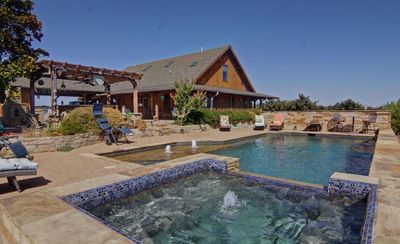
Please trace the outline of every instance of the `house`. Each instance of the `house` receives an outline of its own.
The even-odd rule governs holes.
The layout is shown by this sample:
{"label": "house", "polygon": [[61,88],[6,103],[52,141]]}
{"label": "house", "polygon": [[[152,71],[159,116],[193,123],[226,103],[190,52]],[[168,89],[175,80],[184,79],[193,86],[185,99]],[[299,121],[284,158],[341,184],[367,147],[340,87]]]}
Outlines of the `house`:
{"label": "house", "polygon": [[[124,106],[127,110],[134,111],[135,106],[134,97],[135,91],[138,100],[137,105],[138,112],[146,119],[152,118],[157,108],[160,119],[172,119],[173,101],[171,97],[174,95],[176,81],[185,80],[193,82],[196,90],[206,91],[207,95],[207,106],[214,109],[247,108],[254,107],[257,101],[261,104],[264,99],[275,99],[276,97],[256,92],[254,87],[231,46],[222,47],[165,59],[128,67],[124,71],[143,75],[137,82],[137,86],[134,91],[132,82],[128,81],[115,82],[110,85],[111,103],[117,105],[120,109]],[[58,96],[66,96],[81,97],[83,102],[96,101],[107,102],[107,95],[103,86],[80,80],[66,80],[58,76],[56,86]],[[29,79],[19,78],[10,84],[21,89],[22,103],[29,107],[31,96]],[[44,77],[34,83],[36,95],[51,95],[51,81],[49,77]]]}
{"label": "house", "polygon": [[[256,101],[261,102],[266,99],[274,99],[278,97],[257,93],[239,60],[231,46],[222,47],[170,58],[155,61],[129,67],[124,70],[126,71],[144,74],[138,85],[137,89],[139,93],[139,110],[145,119],[152,118],[155,112],[156,104],[159,110],[159,117],[162,119],[171,119],[171,112],[173,108],[173,101],[171,97],[174,95],[175,81],[186,80],[193,82],[196,90],[206,91],[208,97],[207,101],[208,107],[219,109],[230,108],[249,108],[255,105]],[[120,106],[124,105],[132,111],[132,85],[128,82],[119,82],[111,85],[111,92],[113,100]]]}

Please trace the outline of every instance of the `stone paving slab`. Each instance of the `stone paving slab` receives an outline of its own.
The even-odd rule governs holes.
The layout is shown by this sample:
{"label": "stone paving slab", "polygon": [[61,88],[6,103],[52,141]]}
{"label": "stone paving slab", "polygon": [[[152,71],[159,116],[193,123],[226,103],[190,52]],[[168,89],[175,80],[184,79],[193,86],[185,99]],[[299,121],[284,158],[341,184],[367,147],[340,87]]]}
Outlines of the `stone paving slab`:
{"label": "stone paving slab", "polygon": [[377,142],[369,176],[380,177],[380,186],[378,194],[377,214],[373,242],[385,244],[388,243],[400,243],[400,149],[399,138],[394,135],[393,131],[389,130],[384,130],[380,132]]}
{"label": "stone paving slab", "polygon": [[107,228],[101,223],[91,218],[75,209],[71,209],[71,210],[63,212],[59,214],[48,217],[32,223],[21,226],[21,230],[32,240],[37,243],[47,243],[51,244],[60,243],[103,243],[120,235],[111,229]]}
{"label": "stone paving slab", "polygon": [[71,208],[68,204],[61,201],[56,197],[46,192],[37,192],[31,194],[18,196],[6,199],[0,200],[0,203],[6,208],[8,212],[14,219],[17,225],[22,226],[20,225],[28,224],[37,220],[60,213]]}

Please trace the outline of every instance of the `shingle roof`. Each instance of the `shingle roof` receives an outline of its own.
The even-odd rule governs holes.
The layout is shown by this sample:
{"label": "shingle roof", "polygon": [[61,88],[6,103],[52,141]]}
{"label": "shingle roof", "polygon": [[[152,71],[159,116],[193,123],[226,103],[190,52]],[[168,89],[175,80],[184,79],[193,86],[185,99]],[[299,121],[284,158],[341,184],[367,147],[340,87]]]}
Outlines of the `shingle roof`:
{"label": "shingle roof", "polygon": [[[155,61],[129,67],[124,70],[130,72],[135,72],[143,75],[142,79],[137,82],[139,92],[145,92],[169,90],[175,89],[175,82],[184,79],[191,81],[195,80],[222,55],[231,47],[229,46],[223,46],[223,47],[206,50],[202,52],[198,52],[170,58]],[[272,96],[255,92],[244,91],[200,85],[194,87],[199,90],[251,96],[255,97],[272,99],[277,97]],[[67,90],[87,92],[104,93],[104,86],[93,86],[77,81],[65,82]],[[125,81],[111,84],[110,89],[112,94],[122,94],[131,93],[133,89],[132,85],[129,81]],[[25,87],[29,88],[29,80],[24,78],[20,78],[12,85]],[[44,78],[45,84],[41,87],[45,89],[50,89],[50,79]],[[60,86],[60,81],[57,85]]]}
{"label": "shingle roof", "polygon": [[[192,81],[199,77],[202,72],[206,69],[220,56],[230,47],[225,45],[224,47],[216,48],[203,51],[165,59],[155,61],[129,67],[125,69],[126,71],[139,73],[143,74],[143,78],[138,83],[138,90],[139,92],[174,88],[174,82],[186,79]],[[111,90],[117,91],[126,88],[124,84],[120,82],[120,86],[116,85]]]}

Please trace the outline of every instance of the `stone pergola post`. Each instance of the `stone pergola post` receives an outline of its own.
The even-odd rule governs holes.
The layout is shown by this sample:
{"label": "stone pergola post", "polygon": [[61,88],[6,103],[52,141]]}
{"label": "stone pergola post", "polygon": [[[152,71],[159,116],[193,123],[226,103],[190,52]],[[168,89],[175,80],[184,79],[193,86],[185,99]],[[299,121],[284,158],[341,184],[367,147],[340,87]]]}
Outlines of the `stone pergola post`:
{"label": "stone pergola post", "polygon": [[133,90],[133,112],[134,114],[138,114],[138,91],[136,87]]}

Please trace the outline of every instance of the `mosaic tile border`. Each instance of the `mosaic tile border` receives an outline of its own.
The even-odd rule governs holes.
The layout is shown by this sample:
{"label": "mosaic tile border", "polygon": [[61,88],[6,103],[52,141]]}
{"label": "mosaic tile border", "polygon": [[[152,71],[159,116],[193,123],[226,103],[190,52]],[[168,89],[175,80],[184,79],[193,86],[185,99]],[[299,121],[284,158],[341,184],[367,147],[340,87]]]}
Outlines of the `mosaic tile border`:
{"label": "mosaic tile border", "polygon": [[73,205],[83,209],[90,209],[105,203],[126,197],[134,194],[143,190],[149,189],[157,186],[163,184],[176,180],[176,179],[186,177],[202,171],[212,170],[218,172],[226,172],[229,163],[217,160],[205,159],[177,166],[145,175],[115,183],[76,193],[62,197],[63,200]]}
{"label": "mosaic tile border", "polygon": [[368,244],[372,243],[372,239],[374,228],[374,224],[376,215],[377,203],[377,199],[378,185],[369,183],[352,181],[334,178],[330,178],[328,189],[328,194],[333,195],[346,196],[352,198],[363,199],[367,198],[367,209],[364,222],[363,229],[361,235],[361,243]]}
{"label": "mosaic tile border", "polygon": [[334,195],[346,196],[351,198],[364,199],[366,198],[371,191],[372,187],[372,185],[367,183],[362,182],[358,182],[340,179],[334,178],[330,178],[328,186],[328,190],[329,194]]}

